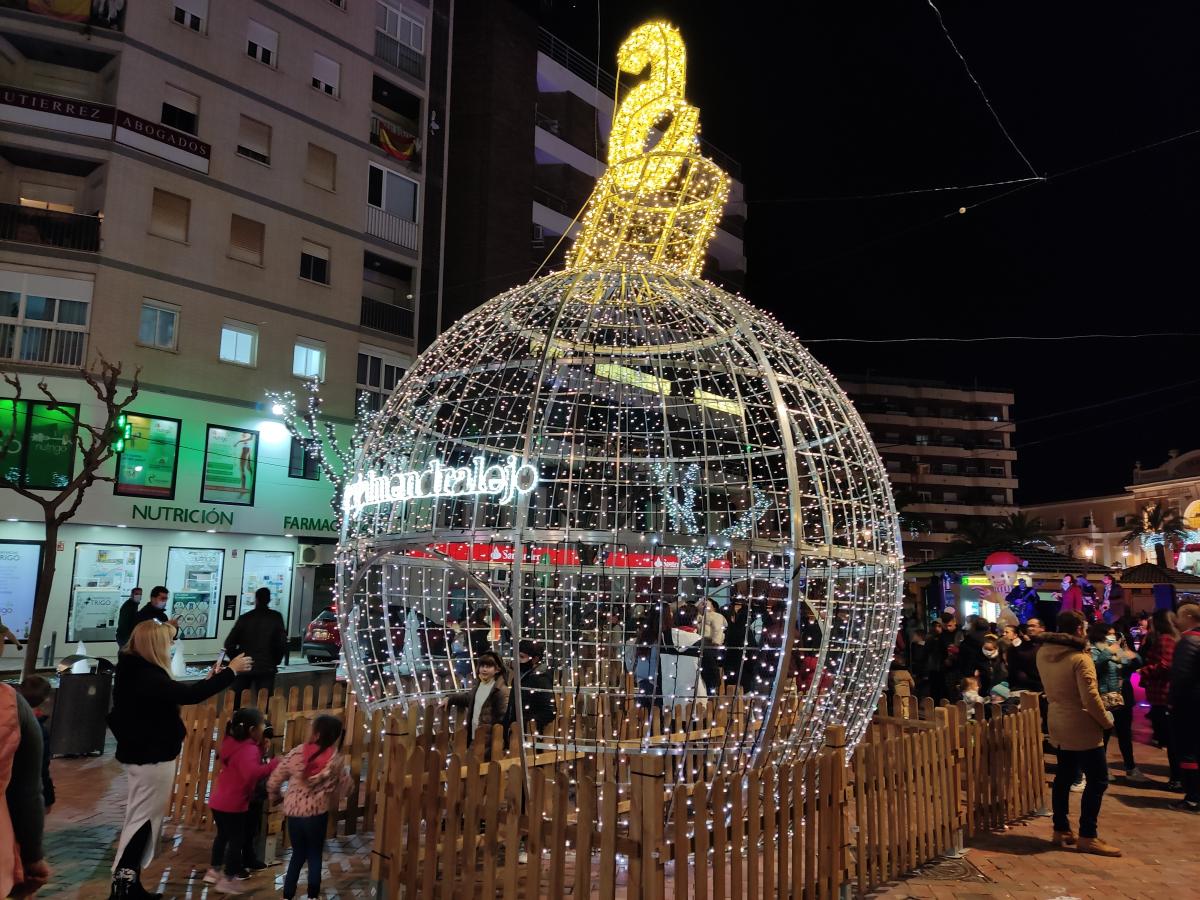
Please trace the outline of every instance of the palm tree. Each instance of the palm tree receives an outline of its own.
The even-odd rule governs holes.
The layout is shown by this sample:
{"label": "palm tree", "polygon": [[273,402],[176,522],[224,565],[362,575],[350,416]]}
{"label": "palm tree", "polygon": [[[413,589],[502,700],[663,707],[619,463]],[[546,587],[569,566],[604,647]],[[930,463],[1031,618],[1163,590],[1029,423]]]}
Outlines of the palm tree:
{"label": "palm tree", "polygon": [[1123,544],[1138,543],[1144,548],[1154,546],[1158,566],[1168,568],[1166,550],[1168,546],[1175,551],[1181,549],[1189,540],[1191,532],[1177,510],[1167,509],[1159,500],[1152,505],[1144,507],[1136,523],[1123,539]]}
{"label": "palm tree", "polygon": [[977,550],[991,548],[1004,541],[1004,535],[994,522],[984,519],[969,519],[957,533],[955,540],[950,544],[948,549],[952,551]]}
{"label": "palm tree", "polygon": [[1025,513],[1017,512],[1011,514],[999,523],[998,529],[1005,541],[1015,546],[1023,546],[1038,545],[1046,547],[1052,546],[1052,537],[1040,518],[1032,517]]}

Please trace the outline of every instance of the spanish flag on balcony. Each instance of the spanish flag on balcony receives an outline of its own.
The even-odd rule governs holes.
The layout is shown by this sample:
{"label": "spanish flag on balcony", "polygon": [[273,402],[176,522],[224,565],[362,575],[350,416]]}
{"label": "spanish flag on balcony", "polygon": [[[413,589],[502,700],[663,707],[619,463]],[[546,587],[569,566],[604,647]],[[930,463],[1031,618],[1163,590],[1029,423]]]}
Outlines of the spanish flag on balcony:
{"label": "spanish flag on balcony", "polygon": [[416,138],[399,131],[392,130],[380,122],[378,130],[379,146],[390,156],[398,160],[407,162],[412,160],[416,150]]}

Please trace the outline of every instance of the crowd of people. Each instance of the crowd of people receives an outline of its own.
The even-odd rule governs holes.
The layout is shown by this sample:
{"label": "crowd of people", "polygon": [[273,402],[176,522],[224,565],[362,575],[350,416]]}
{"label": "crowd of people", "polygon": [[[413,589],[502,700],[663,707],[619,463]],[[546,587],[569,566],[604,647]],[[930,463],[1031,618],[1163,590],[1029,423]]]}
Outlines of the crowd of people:
{"label": "crowd of people", "polygon": [[[947,609],[926,628],[901,629],[891,683],[908,684],[915,695],[940,701],[967,701],[973,716],[976,703],[996,704],[1005,712],[1024,691],[1039,695],[1047,750],[1058,756],[1052,792],[1055,843],[1102,855],[1120,855],[1120,851],[1097,836],[1100,804],[1110,778],[1106,750],[1115,735],[1126,781],[1146,785],[1152,781],[1137,765],[1134,746],[1135,672],[1145,693],[1155,744],[1167,751],[1169,774],[1166,790],[1184,795],[1168,804],[1173,811],[1200,814],[1200,605],[1187,603],[1174,610],[1160,609],[1147,616],[1135,616],[1125,604],[1118,585],[1106,574],[1101,590],[1088,592],[1069,574],[1051,600],[1043,600],[1022,583],[1015,588],[998,623],[974,615],[961,623],[954,609]],[[1070,792],[1082,793],[1078,836],[1069,827],[1067,813]]]}

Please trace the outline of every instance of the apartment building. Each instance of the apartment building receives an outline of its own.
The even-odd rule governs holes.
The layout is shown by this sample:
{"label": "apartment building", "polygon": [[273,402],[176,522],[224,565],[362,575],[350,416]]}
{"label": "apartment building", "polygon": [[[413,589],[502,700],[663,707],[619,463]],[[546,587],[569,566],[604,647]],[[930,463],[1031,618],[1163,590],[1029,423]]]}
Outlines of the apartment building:
{"label": "apartment building", "polygon": [[[532,276],[545,261],[545,272],[561,267],[564,254],[578,230],[578,218],[606,162],[615,83],[613,75],[538,26],[536,19],[513,0],[457,0],[453,48],[453,125],[450,144],[447,261],[441,321],[443,327],[490,298]],[[733,291],[743,287],[746,265],[742,239],[747,209],[739,164],[702,139],[703,153],[721,166],[733,179],[725,216],[710,247],[704,277]],[[637,79],[626,76],[625,87]]]}
{"label": "apartment building", "polygon": [[911,563],[940,557],[970,520],[997,522],[1018,510],[1013,496],[1018,484],[1014,469],[1017,455],[1012,443],[1015,427],[1011,414],[1014,396],[1011,392],[978,388],[957,388],[942,383],[847,375],[839,379],[866,423],[881,453],[901,511],[921,528],[904,532],[905,558]]}
{"label": "apartment building", "polygon": [[[328,412],[348,425],[360,394],[378,406],[416,355],[421,317],[436,315],[441,243],[450,0],[241,0],[150,0],[132,4],[42,3],[47,12],[0,8],[0,369],[21,373],[25,386],[18,436],[7,451],[5,476],[35,486],[60,484],[73,472],[72,419],[32,402],[39,379],[84,423],[96,421],[96,401],[74,371],[100,354],[141,375],[126,450],[111,468],[117,483],[94,485],[56,548],[42,547],[37,508],[4,489],[0,538],[28,559],[53,551],[61,557],[46,634],[57,631],[59,646],[83,639],[109,655],[116,607],[132,585],[167,584],[197,652],[214,648],[256,586],[270,585],[294,629],[304,623],[321,596],[323,573],[301,564],[325,558],[312,544],[333,539],[328,485],[264,402],[266,390],[302,390],[304,378],[320,377]],[[3,613],[20,635],[20,608]],[[0,577],[18,578],[26,567],[0,570]],[[8,585],[18,596],[32,585]]]}
{"label": "apartment building", "polygon": [[1181,545],[1164,550],[1168,566],[1193,575],[1200,575],[1200,450],[1182,452],[1171,450],[1161,464],[1149,468],[1137,463],[1124,492],[1023,506],[1022,511],[1042,521],[1058,549],[1081,558],[1090,558],[1100,563],[1116,567],[1127,567],[1158,560],[1152,538],[1146,542],[1138,540],[1125,544],[1124,540],[1138,524],[1144,510],[1157,506],[1181,517],[1189,532]]}

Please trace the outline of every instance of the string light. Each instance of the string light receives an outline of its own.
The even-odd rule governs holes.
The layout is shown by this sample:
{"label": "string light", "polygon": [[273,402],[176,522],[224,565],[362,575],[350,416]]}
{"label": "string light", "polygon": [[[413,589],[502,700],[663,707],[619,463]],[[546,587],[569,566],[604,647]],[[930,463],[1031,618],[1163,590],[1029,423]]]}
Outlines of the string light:
{"label": "string light", "polygon": [[[728,193],[729,178],[697,149],[698,114],[684,99],[685,56],[678,30],[658,21],[637,29],[619,52],[621,71],[648,75],[617,104],[607,172],[598,181],[566,268],[499,295],[448,329],[412,366],[384,408],[364,427],[346,477],[521,463],[537,472],[528,492],[421,495],[382,492],[342,524],[337,587],[345,659],[358,700],[370,708],[422,709],[470,682],[477,653],[494,648],[515,667],[518,641],[532,638],[544,646],[559,716],[556,725],[541,734],[524,717],[517,727],[523,752],[624,764],[632,754],[663,754],[680,773],[699,753],[706,777],[739,772],[761,759],[800,760],[821,746],[827,725],[844,724],[852,745],[864,732],[886,676],[898,621],[902,567],[900,532],[884,467],[864,425],[835,380],[774,318],[698,277]],[[665,734],[656,722],[659,706],[669,718],[675,703],[682,710]],[[670,116],[662,138],[647,150],[649,131]],[[729,615],[728,627],[712,629],[719,608]],[[524,687],[522,708],[537,699]]]}

